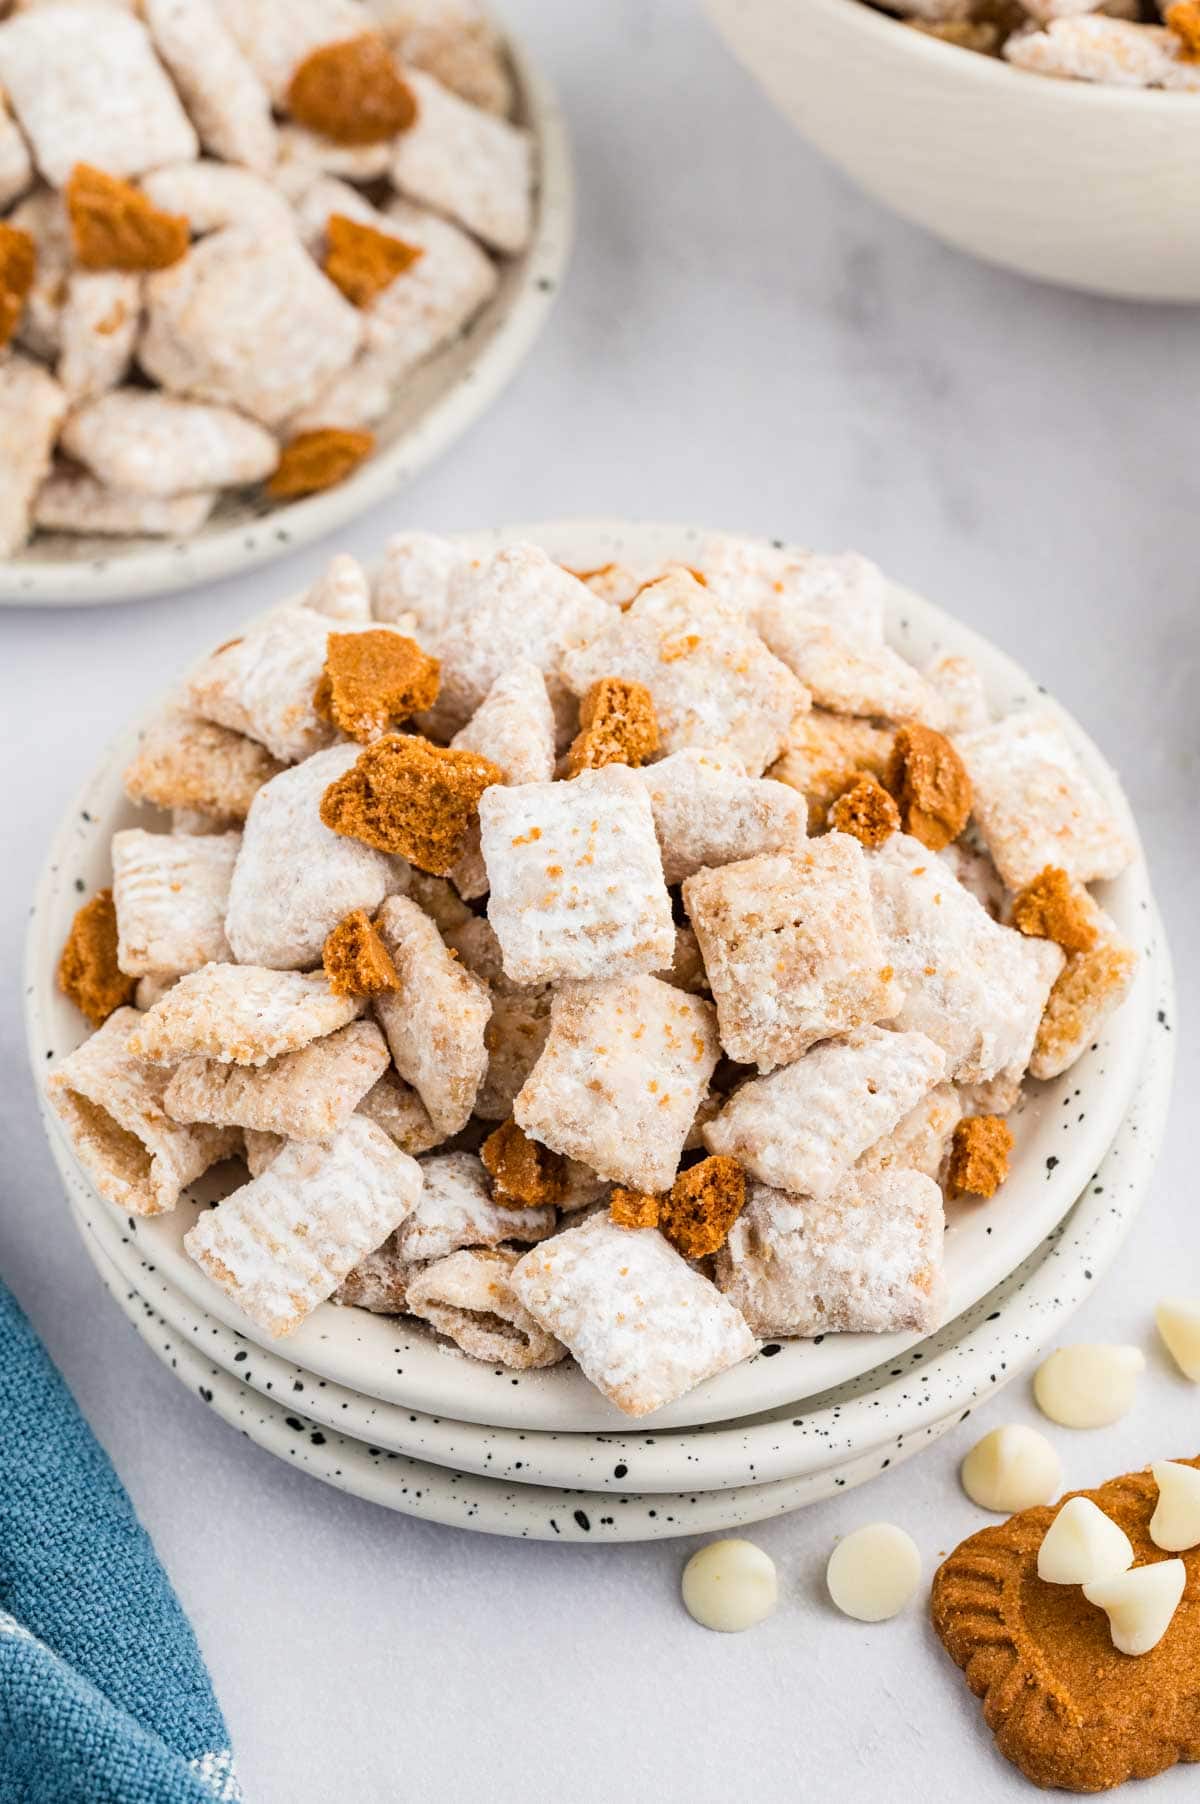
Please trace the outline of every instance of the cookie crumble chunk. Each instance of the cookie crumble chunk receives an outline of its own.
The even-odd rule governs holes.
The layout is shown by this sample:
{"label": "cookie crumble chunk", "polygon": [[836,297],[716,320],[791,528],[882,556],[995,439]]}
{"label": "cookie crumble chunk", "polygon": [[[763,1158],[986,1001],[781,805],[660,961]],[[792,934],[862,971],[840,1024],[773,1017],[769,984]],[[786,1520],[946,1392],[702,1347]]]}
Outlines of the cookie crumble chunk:
{"label": "cookie crumble chunk", "polygon": [[633,1230],[658,1227],[663,1200],[656,1195],[616,1185],[611,1192],[609,1202],[609,1215],[614,1224],[623,1228]]}
{"label": "cookie crumble chunk", "polygon": [[569,748],[567,770],[569,776],[615,763],[636,767],[646,763],[659,748],[659,732],[652,697],[645,685],[615,677],[604,677],[593,684],[583,696],[580,706],[581,731]]}
{"label": "cookie crumble chunk", "polygon": [[896,802],[875,776],[865,771],[839,796],[830,809],[828,819],[830,828],[852,835],[867,849],[875,849],[901,827],[901,817]]}
{"label": "cookie crumble chunk", "polygon": [[160,210],[135,186],[82,162],[72,170],[64,195],[76,260],[82,268],[94,271],[117,270],[133,273],[169,268],[189,251],[190,233],[188,218]]}
{"label": "cookie crumble chunk", "polygon": [[390,954],[365,911],[358,909],[347,915],[327,936],[323,946],[322,964],[334,994],[370,997],[396,990],[399,986],[399,979]]}
{"label": "cookie crumble chunk", "polygon": [[912,720],[899,728],[896,734],[884,782],[897,801],[905,831],[933,851],[938,851],[959,837],[970,817],[972,800],[971,783],[962,760],[948,738],[926,726]]}
{"label": "cookie crumble chunk", "polygon": [[313,704],[318,714],[361,743],[368,743],[434,703],[439,688],[439,663],[426,655],[415,641],[387,628],[371,628],[357,633],[329,633],[324,670],[314,693]]}
{"label": "cookie crumble chunk", "polygon": [[950,1195],[970,1194],[990,1199],[1008,1176],[1010,1155],[1013,1145],[1013,1135],[1005,1119],[995,1115],[977,1115],[962,1120],[955,1126],[947,1168],[947,1179]]}
{"label": "cookie crumble chunk", "polygon": [[1167,26],[1181,42],[1182,48],[1178,54],[1181,61],[1200,62],[1200,0],[1176,0],[1175,4],[1167,6],[1163,16]]}
{"label": "cookie crumble chunk", "polygon": [[20,323],[27,299],[34,284],[37,265],[36,243],[32,234],[0,219],[0,350],[10,342]]}
{"label": "cookie crumble chunk", "polygon": [[704,1258],[716,1252],[724,1243],[746,1200],[746,1180],[742,1170],[734,1158],[715,1154],[679,1173],[659,1209],[658,1226],[677,1251],[690,1260]]}
{"label": "cookie crumble chunk", "polygon": [[484,791],[503,782],[505,773],[487,759],[468,751],[440,748],[419,737],[391,734],[375,741],[361,753],[354,766],[325,790],[320,803],[320,821],[336,833],[359,840],[380,851],[403,856],[423,870],[442,877],[450,872],[460,855]]}
{"label": "cookie crumble chunk", "polygon": [[363,309],[424,255],[423,247],[409,243],[393,233],[385,232],[343,214],[335,213],[329,216],[326,226],[327,252],[322,266],[327,276],[355,306]]}
{"label": "cookie crumble chunk", "polygon": [[267,481],[266,492],[274,500],[295,499],[327,490],[347,479],[372,453],[375,447],[375,435],[366,430],[324,426],[299,433],[285,448],[274,472]]}
{"label": "cookie crumble chunk", "polygon": [[1014,897],[1012,905],[1012,923],[1026,936],[1052,940],[1069,953],[1090,951],[1096,944],[1100,934],[1095,918],[1096,910],[1086,892],[1072,883],[1066,871],[1059,867],[1048,865]]}
{"label": "cookie crumble chunk", "polygon": [[321,45],[304,58],[293,74],[287,92],[287,109],[293,120],[339,145],[360,146],[383,142],[410,128],[417,116],[417,104],[413,92],[403,78],[384,37],[368,31],[359,36]]}
{"label": "cookie crumble chunk", "polygon": [[60,957],[57,976],[59,988],[80,1010],[94,1027],[99,1027],[118,1008],[130,1002],[135,986],[135,978],[122,971],[118,964],[118,936],[117,917],[111,887],[98,892],[77,910]]}
{"label": "cookie crumble chunk", "polygon": [[492,1178],[494,1200],[502,1206],[513,1208],[538,1207],[560,1203],[565,1189],[566,1159],[524,1133],[511,1117],[489,1136],[480,1149],[482,1163]]}

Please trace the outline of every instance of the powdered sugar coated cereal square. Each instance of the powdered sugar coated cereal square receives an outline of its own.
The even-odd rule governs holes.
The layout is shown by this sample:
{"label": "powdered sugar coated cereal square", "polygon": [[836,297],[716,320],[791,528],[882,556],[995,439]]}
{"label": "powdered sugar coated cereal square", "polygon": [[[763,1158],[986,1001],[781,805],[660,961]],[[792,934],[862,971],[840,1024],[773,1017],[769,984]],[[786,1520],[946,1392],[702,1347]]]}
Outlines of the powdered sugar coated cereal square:
{"label": "powdered sugar coated cereal square", "polygon": [[489,1061],[484,1036],[492,1008],[487,987],[450,954],[434,922],[407,896],[393,895],[384,904],[376,924],[401,981],[397,993],[377,997],[374,1005],[400,1076],[417,1090],[436,1128],[447,1137],[456,1133],[468,1122]]}
{"label": "powdered sugar coated cereal square", "polygon": [[261,744],[231,730],[172,708],[145,730],[136,756],[123,775],[123,785],[130,798],[162,808],[184,808],[219,818],[244,819],[260,786],[282,769]]}
{"label": "powdered sugar coated cereal square", "polygon": [[268,426],[280,425],[351,362],[362,340],[361,316],[316,266],[298,240],[282,232],[262,234],[250,226],[230,226],[198,241],[178,263],[149,277],[146,283],[147,324],[139,347],[139,362],[169,392],[238,409]]}
{"label": "powdered sugar coated cereal square", "polygon": [[559,783],[531,783],[512,788],[495,785],[480,800],[481,847],[491,890],[488,915],[503,950],[505,974],[516,983],[592,979],[657,969],[671,962],[674,940],[670,900],[664,883],[649,796],[634,772],[616,765]]}
{"label": "powdered sugar coated cereal square", "polygon": [[[68,276],[57,321],[58,347],[57,378],[74,402],[87,402],[107,393],[123,381],[129,370],[141,322],[141,281],[137,276],[121,272],[76,270]],[[206,486],[201,478],[189,485],[191,490]]]}
{"label": "powdered sugar coated cereal square", "polygon": [[143,496],[111,489],[86,472],[65,468],[52,472],[36,494],[33,511],[34,526],[48,530],[109,536],[190,537],[206,523],[218,498],[215,489],[164,498]]}
{"label": "powdered sugar coated cereal square", "polygon": [[147,1217],[173,1210],[184,1187],[237,1148],[237,1132],[208,1126],[183,1126],[172,1121],[164,1110],[164,1095],[171,1072],[130,1054],[126,1041],[141,1018],[132,1008],[118,1008],[99,1029],[54,1069],[47,1081],[47,1098],[59,1117],[76,1154],[100,1194],[123,1211]]}
{"label": "powdered sugar coated cereal square", "polygon": [[62,3],[25,12],[0,24],[0,82],[29,142],[39,169],[54,187],[63,187],[76,164],[86,163],[117,177],[135,176],[158,165],[196,157],[198,138],[140,22],[120,10]]}
{"label": "powdered sugar coated cereal square", "polygon": [[963,1105],[955,1086],[940,1083],[924,1097],[891,1129],[870,1146],[855,1162],[859,1172],[878,1172],[890,1170],[916,1170],[937,1181],[955,1126],[963,1115]]}
{"label": "powdered sugar coated cereal square", "polygon": [[1024,1071],[1051,984],[1062,967],[1063,953],[1048,941],[1030,939],[994,921],[977,899],[954,879],[941,860],[908,835],[896,834],[869,857],[870,881],[886,955],[903,990],[903,1004],[890,1019],[897,1029],[925,1033],[946,1051],[948,1077],[965,1082],[986,1081],[1004,1070]]}
{"label": "powdered sugar coated cereal square", "polygon": [[793,607],[785,598],[776,597],[761,606],[755,621],[768,648],[804,683],[815,704],[836,713],[901,720],[912,719],[937,728],[941,723],[944,709],[937,693],[915,668],[885,644],[869,642],[817,615]]}
{"label": "powdered sugar coated cereal square", "polygon": [[430,75],[409,69],[405,75],[419,108],[414,124],[396,139],[390,170],[392,182],[403,196],[448,216],[498,252],[515,256],[527,246],[532,228],[533,141],[528,132],[463,101]]}
{"label": "powdered sugar coated cereal square", "polygon": [[420,1191],[420,1168],[371,1123],[357,1114],[330,1144],[289,1142],[261,1175],[200,1216],[183,1241],[190,1256],[257,1324],[276,1337],[291,1332],[336,1288],[365,1255],[381,1244],[407,1215]]}
{"label": "powdered sugar coated cereal square", "polygon": [[409,1280],[406,1291],[406,1311],[426,1321],[472,1357],[513,1370],[535,1369],[555,1364],[566,1357],[566,1349],[526,1311],[511,1288],[510,1277],[519,1255],[508,1249],[462,1249],[428,1266]]}
{"label": "powdered sugar coated cereal square", "polygon": [[405,865],[355,839],[334,833],[320,821],[319,804],[326,787],[355,765],[359,747],[341,744],[318,753],[264,785],[253,800],[230,890],[226,927],[235,956],[241,961],[279,967],[310,967],[319,962],[326,937],[345,916],[361,909],[372,914],[387,894],[404,883]]}
{"label": "powdered sugar coated cereal square", "polygon": [[642,769],[638,774],[649,795],[667,883],[678,883],[704,866],[713,867],[766,852],[787,850],[806,837],[807,810],[804,800],[781,783],[747,776],[736,758],[688,747]]}
{"label": "powdered sugar coated cereal square", "polygon": [[541,1055],[514,1103],[514,1118],[526,1134],[615,1182],[650,1191],[667,1190],[675,1176],[683,1146],[720,1053],[713,1006],[648,975],[603,983],[565,987],[553,1000],[550,1032]]}
{"label": "powdered sugar coated cereal square", "polygon": [[165,1094],[166,1111],[177,1121],[233,1125],[298,1141],[329,1140],[345,1126],[356,1108],[387,1067],[390,1059],[382,1033],[373,1022],[358,1021],[259,1067],[244,1067],[202,1058],[186,1059],[175,1069]]}
{"label": "powdered sugar coated cereal square", "polygon": [[595,637],[563,658],[563,674],[577,696],[605,676],[641,683],[651,692],[664,754],[690,746],[727,752],[740,759],[749,773],[758,776],[781,750],[794,717],[809,707],[808,692],[746,625],[737,610],[718,600],[685,571],[675,571],[642,590],[625,613],[613,611]]}
{"label": "powdered sugar coated cereal square", "polygon": [[943,1076],[946,1061],[942,1050],[924,1035],[868,1027],[816,1046],[794,1063],[742,1085],[703,1133],[710,1152],[731,1156],[762,1183],[803,1196],[828,1196],[841,1182],[860,1155],[894,1127]]}
{"label": "powdered sugar coated cereal square", "polygon": [[69,406],[67,393],[37,364],[21,355],[10,355],[0,361],[0,467],[4,475],[0,487],[0,556],[12,556],[24,546],[32,529],[34,500],[50,467],[54,443]]}
{"label": "powdered sugar coated cereal square", "polygon": [[554,1232],[556,1213],[552,1207],[506,1208],[493,1202],[488,1175],[476,1154],[458,1152],[422,1159],[423,1189],[413,1212],[397,1232],[398,1251],[411,1262],[425,1262],[443,1258],[465,1247],[493,1247],[507,1241],[535,1244]]}
{"label": "powdered sugar coated cereal square", "polygon": [[738,1312],[653,1229],[626,1231],[601,1214],[528,1252],[514,1269],[510,1281],[518,1298],[545,1329],[566,1345],[590,1381],[628,1416],[645,1416],[755,1352],[758,1344]]}
{"label": "powdered sugar coated cereal square", "polygon": [[103,482],[120,491],[167,497],[202,489],[249,485],[269,475],[278,461],[278,446],[270,433],[232,409],[184,401],[177,398],[135,389],[118,389],[73,412],[62,435],[63,447]]}
{"label": "powdered sugar coated cereal square", "polygon": [[350,1023],[363,1011],[360,999],[335,996],[322,973],[306,974],[248,965],[211,964],[181,978],[148,1013],[131,1021],[128,1049],[134,1056],[169,1066],[195,1055],[243,1065],[260,1066]]}
{"label": "powdered sugar coated cereal square", "polygon": [[202,717],[258,740],[282,763],[296,762],[329,745],[336,732],[317,712],[312,697],[326,662],[329,621],[306,608],[290,607],[276,610],[263,622],[218,648],[189,678],[188,695],[191,708]]}
{"label": "powdered sugar coated cereal square", "polygon": [[218,13],[277,107],[284,103],[292,77],[300,64],[314,51],[326,45],[362,35],[376,26],[372,11],[359,0],[215,0]]}
{"label": "powdered sugar coated cereal square", "polygon": [[770,854],[698,873],[683,885],[684,902],[700,946],[717,1009],[723,1048],[732,1058],[757,1065],[763,1074],[798,1058],[818,1041],[892,1017],[902,998],[878,932],[863,848],[847,834],[831,833],[789,854]]}
{"label": "powdered sugar coated cereal square", "polygon": [[943,1198],[937,1183],[917,1171],[856,1172],[825,1200],[799,1199],[759,1184],[748,1185],[748,1201],[717,1257],[717,1283],[756,1333],[764,1337],[808,1337],[831,1332],[927,1332],[938,1326],[943,1306]]}
{"label": "powdered sugar coated cereal square", "polygon": [[754,623],[761,608],[780,604],[822,617],[865,642],[882,643],[887,582],[879,568],[859,553],[821,554],[798,549],[769,547],[723,535],[711,535],[705,542],[697,563],[712,589]]}
{"label": "powdered sugar coated cereal square", "polygon": [[277,151],[269,96],[211,0],[144,0],[144,15],[154,46],[173,77],[206,151],[233,164],[265,173],[271,171]]}
{"label": "powdered sugar coated cereal square", "polygon": [[1114,878],[1132,861],[1134,850],[1118,817],[1093,784],[1062,727],[1050,713],[1043,711],[1028,714],[1016,713],[984,730],[961,737],[957,743],[972,784],[974,819],[1003,880],[1011,890],[1020,889],[1048,865],[1060,867],[1079,883]]}
{"label": "powdered sugar coated cereal square", "polygon": [[118,924],[118,961],[121,969],[133,975],[192,972],[211,962],[225,962],[231,957],[223,926],[231,881],[242,838],[237,832],[199,836],[153,833],[135,828],[116,832],[112,841],[113,894]]}

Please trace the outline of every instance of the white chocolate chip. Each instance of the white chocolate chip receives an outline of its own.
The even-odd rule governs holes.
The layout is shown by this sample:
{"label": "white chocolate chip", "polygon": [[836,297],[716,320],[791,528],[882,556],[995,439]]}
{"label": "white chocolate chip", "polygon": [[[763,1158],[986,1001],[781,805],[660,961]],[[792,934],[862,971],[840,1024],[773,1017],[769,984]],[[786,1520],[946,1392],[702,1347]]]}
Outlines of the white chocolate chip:
{"label": "white chocolate chip", "polygon": [[1133,1656],[1146,1654],[1162,1639],[1177,1609],[1186,1581],[1186,1569],[1183,1561],[1177,1558],[1138,1567],[1094,1583],[1084,1585],[1083,1592],[1088,1601],[1104,1609],[1109,1619],[1112,1644],[1118,1651]]}
{"label": "white chocolate chip", "polygon": [[1200,1545],[1200,1469],[1180,1462],[1155,1462],[1151,1468],[1159,1491],[1158,1501],[1149,1525],[1149,1532],[1154,1545],[1173,1554]]}
{"label": "white chocolate chip", "polygon": [[1065,1427],[1080,1428],[1103,1427],[1116,1422],[1133,1407],[1136,1379],[1146,1364],[1141,1350],[1131,1346],[1081,1343],[1056,1350],[1038,1368],[1034,1381],[1034,1395],[1039,1408],[1051,1420]]}
{"label": "white chocolate chip", "polygon": [[1044,1536],[1038,1552],[1037,1573],[1042,1580],[1055,1584],[1083,1584],[1096,1583],[1125,1571],[1133,1565],[1134,1550],[1128,1538],[1118,1525],[1085,1496],[1075,1496],[1064,1502]]}
{"label": "white chocolate chip", "polygon": [[893,1617],[910,1601],[920,1581],[921,1563],[917,1546],[905,1531],[888,1523],[875,1523],[856,1530],[836,1546],[828,1562],[826,1580],[831,1599],[840,1611],[863,1622],[879,1622]]}
{"label": "white chocolate chip", "polygon": [[1048,1502],[1061,1489],[1062,1473],[1058,1454],[1046,1437],[1036,1430],[1021,1424],[1010,1424],[987,1433],[968,1453],[960,1468],[960,1481],[970,1499],[982,1508],[1000,1513],[1010,1513]]}
{"label": "white chocolate chip", "polygon": [[754,1626],[775,1612],[778,1594],[776,1568],[768,1553],[746,1539],[732,1538],[711,1542],[688,1560],[682,1576],[682,1599],[691,1617],[702,1626],[719,1632],[739,1632]]}
{"label": "white chocolate chip", "polygon": [[1155,1317],[1158,1332],[1179,1369],[1191,1382],[1200,1383],[1200,1300],[1166,1299],[1157,1305]]}

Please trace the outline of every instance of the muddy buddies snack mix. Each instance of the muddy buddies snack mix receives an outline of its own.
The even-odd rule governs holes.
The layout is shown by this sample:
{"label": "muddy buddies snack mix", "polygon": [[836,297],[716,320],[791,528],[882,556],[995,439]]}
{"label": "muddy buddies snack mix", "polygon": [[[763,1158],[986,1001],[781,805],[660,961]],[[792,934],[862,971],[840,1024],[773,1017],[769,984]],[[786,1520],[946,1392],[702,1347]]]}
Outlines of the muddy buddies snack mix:
{"label": "muddy buddies snack mix", "polygon": [[1006,60],[1015,67],[1041,75],[1126,88],[1200,92],[1200,7],[1195,0],[871,0],[871,4],[898,16],[905,25],[950,45]]}
{"label": "muddy buddies snack mix", "polygon": [[[375,449],[374,431],[418,366],[469,328],[533,233],[537,173],[531,134],[511,118],[516,101],[504,47],[476,0],[426,0],[417,8],[364,0],[154,0],[129,7],[74,0],[41,0],[36,6],[0,7],[0,359],[1,557],[17,554],[37,531],[187,538],[231,491],[262,509],[321,491],[348,477]],[[9,418],[29,421],[8,452]]]}
{"label": "muddy buddies snack mix", "polygon": [[124,781],[144,817],[112,837],[111,886],[84,900],[61,958],[59,984],[96,1031],[55,1068],[46,1092],[100,1194],[130,1213],[162,1213],[216,1161],[240,1158],[230,1190],[186,1235],[189,1253],[263,1331],[287,1334],[324,1302],[413,1318],[456,1353],[520,1371],[572,1360],[621,1411],[648,1414],[755,1351],[759,1337],[930,1331],[941,1320],[946,1209],[1002,1207],[1026,1082],[1066,1071],[1130,988],[1136,957],[1087,885],[1117,876],[1134,848],[1058,717],[1042,706],[992,721],[980,675],[961,657],[919,671],[885,643],[887,583],[869,562],[710,540],[696,569],[572,573],[528,543],[487,551],[411,532],[395,537],[375,578],[341,554],[311,589],[203,659],[141,739]]}

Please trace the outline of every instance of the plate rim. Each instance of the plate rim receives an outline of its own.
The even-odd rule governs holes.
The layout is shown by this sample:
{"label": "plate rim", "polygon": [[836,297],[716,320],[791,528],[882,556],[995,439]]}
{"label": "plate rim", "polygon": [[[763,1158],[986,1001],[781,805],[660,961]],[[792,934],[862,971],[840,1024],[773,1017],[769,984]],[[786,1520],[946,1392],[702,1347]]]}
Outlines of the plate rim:
{"label": "plate rim", "polygon": [[[627,1421],[596,1392],[572,1408],[567,1397],[563,1419],[547,1420],[544,1397],[539,1414],[523,1416],[508,1393],[510,1374],[499,1374],[502,1383],[489,1385],[471,1373],[472,1393],[465,1408],[449,1377],[458,1362],[439,1356],[437,1362],[427,1362],[426,1387],[402,1395],[389,1378],[384,1400],[459,1419],[522,1429],[613,1432],[627,1428]],[[57,874],[79,835],[79,819],[95,824],[86,806],[93,790],[111,781],[123,747],[161,703],[161,698],[127,724],[92,770],[77,801],[62,816],[36,889],[27,936],[25,1009],[31,1061],[36,1072],[45,1068],[41,1050],[53,1042],[42,1026],[41,991],[45,985],[48,1004],[53,1006],[53,953],[45,954],[40,944],[39,923],[45,920],[59,884]],[[623,547],[633,555],[661,559],[699,541],[710,529],[641,522],[568,520],[454,535],[472,547],[491,546],[521,535],[536,539],[561,556],[604,554]],[[797,1394],[789,1374],[795,1349],[808,1343],[782,1343],[785,1356],[773,1362],[771,1387],[763,1398],[726,1400],[726,1393],[737,1390],[729,1372],[652,1418],[654,1428],[664,1429],[738,1418],[793,1401]],[[897,584],[891,584],[906,628],[909,616],[926,616],[931,633],[949,632],[954,643],[973,651],[995,680],[1026,699],[1041,687],[1003,651],[939,607]],[[1132,1069],[1124,1097],[1107,1107],[1111,1128],[1099,1143],[1090,1133],[1073,1141],[1074,1151],[1061,1160],[1062,1170],[1050,1174],[1059,1220],[1068,1212],[1097,1160],[1096,1145],[1109,1145],[1128,1103],[1137,1071]],[[346,1365],[336,1349],[314,1358],[313,1339],[323,1348],[327,1338],[314,1315],[292,1341],[312,1369],[363,1394],[371,1394],[362,1374]],[[190,1295],[198,1308],[257,1340],[258,1336],[222,1294],[212,1290],[201,1273],[177,1253],[179,1289]],[[1100,751],[1068,712],[1044,693],[1039,697],[1056,712],[1090,767],[1118,803],[1136,841],[1136,828],[1120,785]],[[919,1343],[923,1336],[888,1336],[883,1346],[871,1336],[871,1357],[864,1348],[864,1372]],[[1126,880],[1132,885],[1138,910],[1152,908],[1145,862],[1140,853]],[[57,1158],[61,1147],[73,1165],[74,1159],[54,1119],[49,1135]],[[1149,1030],[1154,1003],[1150,995],[1140,1018],[1139,1048]],[[1044,1228],[1032,1236],[1025,1234],[1024,1249],[1008,1269],[1014,1269],[1041,1240]],[[810,1394],[814,1396],[853,1377],[819,1380]],[[752,1363],[762,1381],[764,1355],[733,1370],[744,1373]],[[440,1379],[450,1380],[450,1391],[442,1397]],[[639,549],[635,555],[628,543],[632,537]],[[1127,1021],[1121,1042],[1129,1041]],[[1138,981],[1148,989],[1145,972]],[[998,1272],[989,1289],[1005,1274]],[[969,1297],[958,1310],[971,1306]],[[319,1318],[329,1327],[329,1315]]]}
{"label": "plate rim", "polygon": [[[520,270],[495,329],[481,351],[394,442],[378,451],[361,469],[337,487],[193,538],[161,541],[115,537],[90,556],[41,560],[20,553],[0,560],[0,607],[52,608],[114,604],[171,594],[255,570],[328,536],[401,490],[486,414],[531,353],[558,299],[573,245],[576,207],[573,159],[566,118],[554,88],[517,37],[505,30],[504,43],[538,148],[538,204],[533,238],[525,252],[509,265]],[[487,319],[492,302],[479,317]]]}
{"label": "plate rim", "polygon": [[[880,1368],[831,1392],[791,1422],[810,1433],[802,1459],[771,1444],[793,1413],[785,1407],[766,1419],[710,1429],[677,1430],[647,1435],[500,1429],[433,1416],[345,1390],[196,1309],[142,1254],[133,1218],[123,1234],[117,1212],[96,1198],[87,1214],[81,1193],[67,1192],[72,1218],[81,1238],[94,1240],[125,1282],[135,1287],[175,1333],[216,1337],[224,1352],[210,1355],[226,1374],[263,1395],[255,1369],[272,1373],[270,1394],[295,1396],[300,1382],[312,1420],[336,1431],[343,1421],[353,1437],[423,1461],[511,1483],[553,1487],[592,1486],[605,1492],[672,1493],[683,1482],[667,1457],[672,1453],[695,1466],[688,1474],[702,1490],[723,1490],[797,1478],[912,1438],[929,1421],[958,1413],[960,1419],[1026,1368],[1082,1303],[1115,1257],[1149,1192],[1167,1121],[1174,1068],[1174,1038],[1168,1032],[1152,1037],[1143,1074],[1113,1143],[1067,1216],[1016,1271],[961,1316],[905,1358],[905,1370],[873,1384]],[[1175,1018],[1175,993],[1170,960],[1160,935],[1156,943],[1155,1000],[1169,1022]],[[1131,1147],[1137,1164],[1132,1203],[1114,1217],[1111,1199],[1120,1181],[1120,1160]],[[584,1469],[568,1469],[556,1449],[569,1457],[586,1457]],[[1109,1230],[1100,1240],[1079,1241],[1091,1226]],[[871,1424],[887,1416],[887,1426],[877,1435]],[[419,1440],[430,1433],[441,1452]]]}

